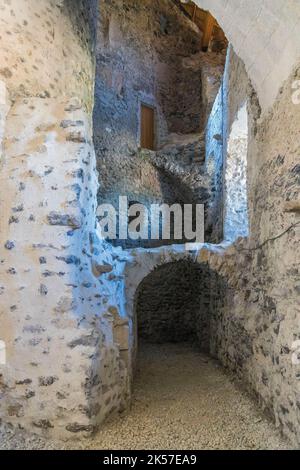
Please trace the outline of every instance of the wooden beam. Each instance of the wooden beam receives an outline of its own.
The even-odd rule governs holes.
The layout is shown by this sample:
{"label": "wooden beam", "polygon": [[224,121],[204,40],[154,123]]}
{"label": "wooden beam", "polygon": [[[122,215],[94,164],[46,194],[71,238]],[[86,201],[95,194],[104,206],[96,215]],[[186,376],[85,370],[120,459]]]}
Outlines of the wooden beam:
{"label": "wooden beam", "polygon": [[194,8],[192,20],[194,22],[195,22],[196,12],[197,7],[195,3]]}
{"label": "wooden beam", "polygon": [[216,23],[216,21],[214,17],[208,12],[207,12],[205,20],[204,27],[202,42],[202,49],[203,51],[207,51],[212,35],[214,27]]}

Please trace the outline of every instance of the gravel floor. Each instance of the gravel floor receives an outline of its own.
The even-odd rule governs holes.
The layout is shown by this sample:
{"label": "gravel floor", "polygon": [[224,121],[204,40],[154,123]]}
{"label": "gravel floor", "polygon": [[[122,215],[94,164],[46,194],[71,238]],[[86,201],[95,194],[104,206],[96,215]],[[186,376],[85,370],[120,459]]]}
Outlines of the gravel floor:
{"label": "gravel floor", "polygon": [[0,449],[66,449],[70,448],[83,449],[107,449],[111,450],[122,449],[196,450],[205,449],[289,449],[289,445],[279,434],[272,423],[263,415],[249,396],[222,368],[219,364],[200,353],[190,345],[168,345],[143,345],[140,352],[138,373],[135,382],[134,398],[131,411],[122,416],[112,418],[93,439],[83,440],[74,445],[50,442],[34,436],[25,436],[21,433],[15,434],[4,430],[0,431]]}

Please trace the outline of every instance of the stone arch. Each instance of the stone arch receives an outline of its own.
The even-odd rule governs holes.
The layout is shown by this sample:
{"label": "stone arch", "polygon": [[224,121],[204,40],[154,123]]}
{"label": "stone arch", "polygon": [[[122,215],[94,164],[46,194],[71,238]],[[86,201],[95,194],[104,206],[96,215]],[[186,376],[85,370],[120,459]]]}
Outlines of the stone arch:
{"label": "stone arch", "polygon": [[[195,318],[196,330],[195,338],[203,351],[207,352],[211,349],[210,342],[210,322],[214,320],[211,299],[215,297],[216,292],[224,292],[224,281],[216,269],[210,266],[208,259],[200,257],[202,252],[213,254],[223,253],[227,245],[215,245],[205,244],[199,248],[199,252],[190,252],[185,250],[185,246],[177,245],[161,247],[156,249],[139,249],[131,251],[131,259],[127,264],[125,271],[125,288],[126,310],[129,321],[129,338],[133,369],[136,362],[138,337],[136,310],[136,302],[139,289],[145,279],[154,272],[168,265],[185,262],[197,263],[200,268],[204,287],[203,291],[199,297],[199,312]],[[212,314],[209,320],[209,325],[207,321],[208,313]]]}
{"label": "stone arch", "polygon": [[135,320],[137,324],[138,340],[153,343],[167,343],[198,342],[201,349],[207,351],[209,348],[208,344],[209,332],[209,315],[207,311],[203,311],[203,296],[207,300],[206,304],[209,304],[209,281],[207,269],[196,261],[188,258],[167,263],[155,268],[138,286],[135,297]]}
{"label": "stone arch", "polygon": [[129,322],[130,349],[132,354],[133,365],[135,363],[137,348],[137,324],[135,320],[135,305],[136,293],[140,284],[154,269],[167,263],[187,259],[194,260],[194,255],[186,251],[184,246],[173,246],[169,246],[146,250],[144,249],[136,249],[131,252],[131,258],[127,263],[124,274],[125,276],[125,294],[126,312]]}
{"label": "stone arch", "polygon": [[185,259],[194,259],[193,254],[185,250],[185,246],[175,246],[169,246],[146,250],[142,249],[133,250],[131,253],[131,259],[127,264],[125,271],[125,278],[126,282],[125,286],[126,304],[127,315],[131,318],[133,317],[134,307],[134,299],[137,288],[144,278],[151,273],[154,269],[167,263],[173,262]]}
{"label": "stone arch", "polygon": [[300,4],[292,0],[254,0],[250,2],[242,0],[195,0],[196,4],[201,8],[208,10],[213,14],[223,29],[229,41],[232,45],[237,55],[243,60],[247,72],[258,95],[261,107],[264,112],[272,106],[284,81],[287,80],[300,58],[300,37],[298,33],[300,24]]}

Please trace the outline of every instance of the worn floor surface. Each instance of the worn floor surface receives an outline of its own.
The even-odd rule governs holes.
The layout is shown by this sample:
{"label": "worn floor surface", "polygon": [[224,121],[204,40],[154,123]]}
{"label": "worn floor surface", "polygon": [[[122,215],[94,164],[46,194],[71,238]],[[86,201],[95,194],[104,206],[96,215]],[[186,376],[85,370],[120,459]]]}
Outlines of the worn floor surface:
{"label": "worn floor surface", "polygon": [[262,413],[246,392],[241,389],[219,364],[200,353],[192,346],[183,344],[177,345],[165,345],[143,345],[140,351],[138,373],[135,382],[134,398],[131,411],[124,416],[111,419],[93,439],[81,441],[72,446],[60,443],[48,442],[34,436],[26,437],[21,434],[16,435],[7,431],[0,433],[0,449],[18,448],[51,449],[66,448],[89,449],[171,449],[175,450],[190,449],[289,449],[289,445],[280,435],[272,423]]}

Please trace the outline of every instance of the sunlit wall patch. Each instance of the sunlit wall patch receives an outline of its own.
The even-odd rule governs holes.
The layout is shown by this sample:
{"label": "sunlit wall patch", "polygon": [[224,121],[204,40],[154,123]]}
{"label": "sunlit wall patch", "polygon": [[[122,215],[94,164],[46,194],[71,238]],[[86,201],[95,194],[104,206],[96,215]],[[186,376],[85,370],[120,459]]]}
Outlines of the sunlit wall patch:
{"label": "sunlit wall patch", "polygon": [[0,340],[0,365],[6,365],[6,345],[4,341]]}
{"label": "sunlit wall patch", "polygon": [[224,236],[225,240],[234,242],[238,237],[247,237],[249,234],[248,209],[247,178],[248,135],[248,119],[247,100],[240,108],[233,123],[227,140],[226,157],[224,172]]}

